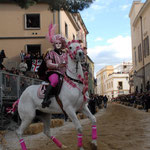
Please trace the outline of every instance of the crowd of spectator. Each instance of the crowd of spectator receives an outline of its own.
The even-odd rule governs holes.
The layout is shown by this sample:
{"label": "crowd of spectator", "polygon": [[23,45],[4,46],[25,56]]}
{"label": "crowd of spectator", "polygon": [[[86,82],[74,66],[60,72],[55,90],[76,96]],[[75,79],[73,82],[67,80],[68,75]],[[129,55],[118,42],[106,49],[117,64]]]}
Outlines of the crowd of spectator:
{"label": "crowd of spectator", "polygon": [[150,89],[145,92],[141,92],[141,93],[136,92],[131,94],[125,95],[121,95],[117,97],[112,99],[113,102],[126,102],[132,105],[134,104],[139,105],[141,105],[143,109],[147,112],[148,112],[148,110],[150,107]]}
{"label": "crowd of spectator", "polygon": [[101,109],[103,104],[105,109],[106,107],[107,109],[107,105],[108,99],[106,95],[104,96],[95,94],[91,94],[90,97],[90,99],[88,103],[88,107],[92,114],[94,115],[96,112],[96,108]]}
{"label": "crowd of spectator", "polygon": [[32,70],[33,60],[38,59],[43,60],[44,53],[43,55],[39,55],[41,54],[38,52],[34,54],[35,53],[26,53],[22,50],[21,49],[20,56],[20,65],[19,63],[18,68],[12,67],[11,69],[7,69],[3,64],[4,58],[6,58],[6,56],[4,50],[1,50],[0,55],[0,70],[6,72],[18,75],[22,75],[33,78],[39,78],[37,74],[37,72]]}

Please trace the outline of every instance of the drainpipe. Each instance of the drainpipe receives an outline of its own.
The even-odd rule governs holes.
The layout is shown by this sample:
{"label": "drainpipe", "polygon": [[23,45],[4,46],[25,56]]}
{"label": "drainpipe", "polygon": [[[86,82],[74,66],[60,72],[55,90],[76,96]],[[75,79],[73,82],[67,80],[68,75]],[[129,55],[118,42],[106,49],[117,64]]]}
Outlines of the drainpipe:
{"label": "drainpipe", "polygon": [[[58,11],[58,33],[59,35],[61,31],[60,28],[60,11]],[[53,24],[56,24],[56,12],[57,11],[53,10]]]}
{"label": "drainpipe", "polygon": [[53,24],[55,24],[55,10],[53,10]]}
{"label": "drainpipe", "polygon": [[61,34],[60,21],[61,17],[60,16],[60,11],[58,9],[58,33]]}
{"label": "drainpipe", "polygon": [[143,72],[143,80],[144,92],[145,90],[145,67],[144,54],[144,48],[143,35],[143,31],[142,20],[142,16],[140,16],[141,30],[141,47],[142,51],[143,63],[143,70],[142,68]]}

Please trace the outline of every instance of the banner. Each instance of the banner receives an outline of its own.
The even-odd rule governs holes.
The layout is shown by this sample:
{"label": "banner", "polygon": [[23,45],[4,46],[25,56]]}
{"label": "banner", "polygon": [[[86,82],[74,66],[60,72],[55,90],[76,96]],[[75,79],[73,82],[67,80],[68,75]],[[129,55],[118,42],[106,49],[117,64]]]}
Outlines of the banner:
{"label": "banner", "polygon": [[41,65],[42,61],[42,59],[32,59],[32,64],[31,71],[33,72],[37,72],[40,65]]}

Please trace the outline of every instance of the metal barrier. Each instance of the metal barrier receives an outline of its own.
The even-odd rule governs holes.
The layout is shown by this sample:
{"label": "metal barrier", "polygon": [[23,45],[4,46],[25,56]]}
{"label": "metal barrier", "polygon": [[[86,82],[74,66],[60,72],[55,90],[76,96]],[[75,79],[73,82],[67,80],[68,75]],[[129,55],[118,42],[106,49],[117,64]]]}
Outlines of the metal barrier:
{"label": "metal barrier", "polygon": [[22,93],[28,86],[32,85],[36,85],[41,83],[43,81],[38,79],[32,78],[30,78],[25,76],[17,75],[2,71],[0,71],[0,126],[3,126],[4,119],[5,113],[4,111],[4,107],[7,107],[11,105],[19,98]]}

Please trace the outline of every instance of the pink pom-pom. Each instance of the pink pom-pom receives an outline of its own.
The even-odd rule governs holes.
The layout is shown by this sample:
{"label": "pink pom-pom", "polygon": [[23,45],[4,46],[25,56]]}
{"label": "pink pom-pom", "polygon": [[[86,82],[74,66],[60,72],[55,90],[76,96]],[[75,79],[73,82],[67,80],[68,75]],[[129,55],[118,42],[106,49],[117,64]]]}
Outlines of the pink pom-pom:
{"label": "pink pom-pom", "polygon": [[88,86],[85,86],[83,90],[83,94],[85,94],[88,89]]}
{"label": "pink pom-pom", "polygon": [[88,80],[88,76],[87,77],[86,75],[85,80]]}
{"label": "pink pom-pom", "polygon": [[73,87],[75,88],[76,86],[74,83]]}
{"label": "pink pom-pom", "polygon": [[87,81],[85,79],[83,82],[84,85],[87,85]]}
{"label": "pink pom-pom", "polygon": [[86,101],[87,100],[85,94],[83,97],[84,101]]}
{"label": "pink pom-pom", "polygon": [[78,78],[81,79],[81,75],[78,75]]}
{"label": "pink pom-pom", "polygon": [[88,72],[86,71],[84,74],[84,76],[88,76]]}
{"label": "pink pom-pom", "polygon": [[69,45],[72,43],[69,41],[68,44]]}

